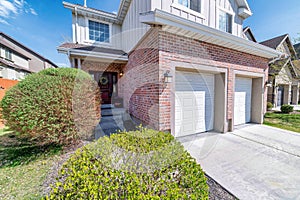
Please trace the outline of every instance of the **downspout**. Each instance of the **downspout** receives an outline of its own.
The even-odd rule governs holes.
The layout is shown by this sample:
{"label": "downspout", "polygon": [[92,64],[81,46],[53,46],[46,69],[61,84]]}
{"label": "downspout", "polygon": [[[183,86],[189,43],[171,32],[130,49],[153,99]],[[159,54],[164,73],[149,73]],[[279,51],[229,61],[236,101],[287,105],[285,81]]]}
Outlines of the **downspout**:
{"label": "downspout", "polygon": [[77,5],[75,8],[75,42],[77,45],[78,41],[78,18],[77,9]]}

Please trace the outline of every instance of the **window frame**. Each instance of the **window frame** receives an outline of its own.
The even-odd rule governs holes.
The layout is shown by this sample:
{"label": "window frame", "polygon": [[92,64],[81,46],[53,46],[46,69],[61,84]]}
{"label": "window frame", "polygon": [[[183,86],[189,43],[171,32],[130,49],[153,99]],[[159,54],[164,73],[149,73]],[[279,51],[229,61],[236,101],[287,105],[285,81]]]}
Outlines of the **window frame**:
{"label": "window frame", "polygon": [[[4,58],[7,60],[12,61],[12,51],[8,48],[4,48]],[[8,57],[6,56],[9,55]]]}
{"label": "window frame", "polygon": [[[234,35],[233,34],[234,29],[233,31],[234,23],[235,13],[231,11],[225,9],[219,6],[218,7],[216,14],[216,29],[220,30],[220,31],[230,34]],[[231,33],[220,29],[220,11],[226,13],[226,14],[231,15]]]}
{"label": "window frame", "polygon": [[181,7],[182,10],[187,10],[185,11],[189,10],[187,11],[194,14],[194,15],[201,14],[201,16],[203,12],[204,0],[199,0],[200,2],[200,7],[201,5],[200,9],[200,12],[193,10],[190,8],[191,3],[189,2],[192,0],[187,0],[188,2],[188,6],[184,6],[183,4],[179,3],[179,0],[175,0],[174,3],[177,4],[176,7]]}
{"label": "window frame", "polygon": [[[103,46],[103,45],[110,46],[112,45],[112,40],[111,42],[112,34],[112,23],[107,22],[100,20],[92,18],[86,17],[85,20],[86,27],[85,25],[86,30],[85,35],[86,33],[85,38],[85,42],[91,44],[97,44]],[[108,42],[102,42],[94,40],[90,40],[89,33],[89,21],[97,22],[98,23],[107,24],[109,27],[109,38]]]}

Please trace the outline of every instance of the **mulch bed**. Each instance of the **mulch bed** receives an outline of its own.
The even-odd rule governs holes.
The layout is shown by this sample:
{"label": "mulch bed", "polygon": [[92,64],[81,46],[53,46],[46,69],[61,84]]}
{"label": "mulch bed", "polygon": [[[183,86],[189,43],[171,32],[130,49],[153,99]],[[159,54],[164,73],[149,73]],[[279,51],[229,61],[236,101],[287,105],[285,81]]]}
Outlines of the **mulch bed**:
{"label": "mulch bed", "polygon": [[210,176],[206,175],[207,179],[207,183],[209,187],[209,199],[212,200],[236,200],[239,198],[237,198],[232,194],[224,188],[218,183],[213,179]]}

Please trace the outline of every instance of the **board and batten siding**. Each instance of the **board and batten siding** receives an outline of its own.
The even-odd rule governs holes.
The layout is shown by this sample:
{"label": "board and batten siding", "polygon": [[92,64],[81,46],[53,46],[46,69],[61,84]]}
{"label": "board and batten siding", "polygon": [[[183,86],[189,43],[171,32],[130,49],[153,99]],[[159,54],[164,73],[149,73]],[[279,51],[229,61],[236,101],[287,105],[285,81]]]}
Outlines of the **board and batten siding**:
{"label": "board and batten siding", "polygon": [[[110,29],[110,43],[92,43],[89,41],[88,26],[88,21],[89,19],[97,22],[103,22],[99,20],[78,15],[77,20],[77,40],[76,37],[76,30],[75,32],[76,26],[76,18],[74,14],[72,16],[73,42],[76,43],[76,41],[81,44],[92,45],[99,46],[107,48],[120,49],[122,49],[121,30],[121,26],[117,24],[110,24],[111,28]],[[104,22],[102,23],[106,23],[108,22]]]}
{"label": "board and batten siding", "polygon": [[176,0],[132,0],[122,25],[112,24],[111,27],[111,44],[100,43],[102,44],[97,43],[93,44],[88,41],[88,26],[86,17],[78,15],[77,20],[77,39],[75,34],[76,24],[76,18],[73,12],[72,16],[73,40],[74,44],[77,40],[80,44],[97,45],[109,48],[120,49],[128,53],[133,50],[136,45],[145,34],[149,30],[150,26],[139,22],[140,14],[159,9],[201,24],[218,29],[219,27],[219,10],[222,10],[233,15],[233,21],[232,34],[242,38],[243,32],[242,28],[243,20],[238,14],[238,6],[235,0],[202,0],[202,9],[201,13],[198,13],[189,9],[179,5]]}
{"label": "board and batten siding", "polygon": [[122,29],[122,49],[126,52],[130,52],[138,42],[150,28],[150,26],[145,24],[142,24],[139,19],[140,15],[140,13],[144,13],[150,11],[151,9],[151,0],[132,0],[126,16],[123,22]]}
{"label": "board and batten siding", "polygon": [[232,34],[241,37],[243,32],[242,29],[243,20],[238,14],[238,6],[235,0],[202,0],[202,12],[198,16],[195,12],[188,9],[182,9],[178,5],[177,0],[151,0],[151,10],[159,9],[190,20],[208,26],[218,29],[219,27],[219,9],[229,13],[233,15],[233,21]]}

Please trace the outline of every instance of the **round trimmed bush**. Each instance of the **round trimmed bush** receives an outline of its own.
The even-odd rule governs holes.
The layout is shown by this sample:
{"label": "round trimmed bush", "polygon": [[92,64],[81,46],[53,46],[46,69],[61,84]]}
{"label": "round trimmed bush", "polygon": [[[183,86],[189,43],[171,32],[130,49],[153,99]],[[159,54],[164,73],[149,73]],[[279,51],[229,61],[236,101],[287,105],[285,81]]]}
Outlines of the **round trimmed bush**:
{"label": "round trimmed bush", "polygon": [[144,199],[208,199],[208,187],[206,182],[206,178],[201,168],[180,143],[176,141],[172,135],[165,133],[147,129],[143,129],[133,132],[125,132],[101,138],[97,141],[86,146],[76,152],[63,166],[57,182],[52,188],[52,193],[46,198],[54,199]]}
{"label": "round trimmed bush", "polygon": [[91,134],[94,128],[100,119],[100,93],[99,88],[89,75],[83,71],[70,68],[59,68],[57,69],[47,69],[35,74],[31,74],[8,91],[1,102],[2,114],[7,126],[21,135],[28,137],[41,144],[70,144],[78,140]]}
{"label": "round trimmed bush", "polygon": [[285,104],[281,106],[281,112],[287,114],[288,114],[294,111],[294,107],[290,105]]}
{"label": "round trimmed bush", "polygon": [[273,106],[273,104],[271,102],[267,102],[267,109],[268,111],[272,110]]}

